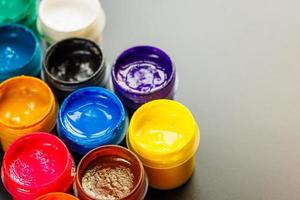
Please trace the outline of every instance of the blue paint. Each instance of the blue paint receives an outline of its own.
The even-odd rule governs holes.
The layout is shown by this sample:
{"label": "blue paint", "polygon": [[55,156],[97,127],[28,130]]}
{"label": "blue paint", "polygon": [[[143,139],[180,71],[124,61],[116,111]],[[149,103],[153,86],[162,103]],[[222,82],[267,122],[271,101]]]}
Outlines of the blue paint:
{"label": "blue paint", "polygon": [[12,77],[20,75],[24,75],[37,76],[41,69],[41,51],[39,43],[36,37],[32,31],[24,26],[15,24],[6,25],[0,26],[0,81],[2,81]]}
{"label": "blue paint", "polygon": [[128,119],[124,108],[121,102],[115,94],[101,87],[87,87],[78,90],[70,94],[64,101],[60,109],[58,119],[58,134],[71,150],[82,155],[95,148],[107,144],[119,144],[124,139],[126,130],[128,125]]}

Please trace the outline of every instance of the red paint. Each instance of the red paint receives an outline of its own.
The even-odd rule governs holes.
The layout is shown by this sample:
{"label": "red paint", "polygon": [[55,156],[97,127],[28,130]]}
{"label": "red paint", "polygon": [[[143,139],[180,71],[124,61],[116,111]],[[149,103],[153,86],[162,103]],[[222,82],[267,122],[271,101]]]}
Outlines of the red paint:
{"label": "red paint", "polygon": [[4,156],[2,170],[3,184],[12,196],[16,199],[24,200],[31,199],[49,192],[59,192],[57,191],[66,192],[71,185],[74,178],[74,174],[75,170],[72,158],[68,150],[62,141],[53,135],[45,133],[35,133],[26,135],[16,140],[8,149]]}

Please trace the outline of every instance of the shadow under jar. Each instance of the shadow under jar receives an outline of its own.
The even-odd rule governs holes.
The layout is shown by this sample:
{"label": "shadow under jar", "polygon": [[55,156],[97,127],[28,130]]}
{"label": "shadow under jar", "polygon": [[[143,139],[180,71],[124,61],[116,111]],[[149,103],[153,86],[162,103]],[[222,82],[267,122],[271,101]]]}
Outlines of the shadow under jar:
{"label": "shadow under jar", "polygon": [[80,162],[77,169],[76,179],[74,183],[74,191],[80,200],[99,200],[104,199],[127,200],[140,200],[144,199],[148,188],[148,180],[142,164],[138,157],[126,148],[114,145],[107,145],[90,151]]}
{"label": "shadow under jar", "polygon": [[63,40],[55,44],[48,49],[43,63],[42,78],[52,89],[55,95],[60,102],[69,94],[74,91],[80,88],[88,86],[99,86],[106,87],[108,80],[108,75],[106,71],[106,65],[103,54],[100,48],[97,44],[90,40],[82,38],[72,38]]}

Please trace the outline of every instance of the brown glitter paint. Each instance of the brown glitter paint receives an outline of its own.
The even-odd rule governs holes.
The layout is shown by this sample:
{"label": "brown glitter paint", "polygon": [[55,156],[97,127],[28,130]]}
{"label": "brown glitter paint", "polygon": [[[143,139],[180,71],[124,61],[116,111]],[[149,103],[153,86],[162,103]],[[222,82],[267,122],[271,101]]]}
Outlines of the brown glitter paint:
{"label": "brown glitter paint", "polygon": [[106,145],[90,151],[79,163],[76,178],[74,185],[75,194],[81,199],[86,200],[139,200],[144,199],[148,186],[148,181],[141,162],[136,155],[127,149],[114,145]]}

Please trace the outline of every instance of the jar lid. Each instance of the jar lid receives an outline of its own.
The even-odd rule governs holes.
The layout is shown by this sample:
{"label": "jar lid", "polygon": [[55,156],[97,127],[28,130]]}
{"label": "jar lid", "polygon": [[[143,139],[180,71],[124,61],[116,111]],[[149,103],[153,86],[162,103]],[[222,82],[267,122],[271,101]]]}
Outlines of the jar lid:
{"label": "jar lid", "polygon": [[17,129],[23,129],[34,125],[45,119],[52,109],[54,104],[55,104],[55,100],[51,90],[46,83],[39,79],[34,77],[26,76],[18,76],[7,80],[0,84],[0,126]]}
{"label": "jar lid", "polygon": [[68,96],[64,101],[61,106],[58,117],[58,128],[59,136],[65,141],[69,148],[78,153],[84,154],[96,147],[106,144],[119,144],[125,136],[125,132],[127,128],[127,116],[124,108],[118,97],[114,94],[106,89],[99,87],[87,87],[75,91]]}
{"label": "jar lid", "polygon": [[194,155],[198,147],[200,138],[200,132],[191,112],[184,106],[176,101],[159,99],[152,101],[141,106],[134,114],[131,120],[127,137],[127,144],[129,148],[138,154],[144,165],[156,168],[166,168],[178,166]]}

